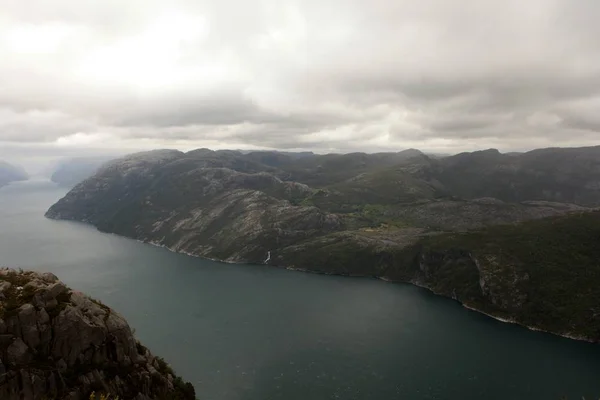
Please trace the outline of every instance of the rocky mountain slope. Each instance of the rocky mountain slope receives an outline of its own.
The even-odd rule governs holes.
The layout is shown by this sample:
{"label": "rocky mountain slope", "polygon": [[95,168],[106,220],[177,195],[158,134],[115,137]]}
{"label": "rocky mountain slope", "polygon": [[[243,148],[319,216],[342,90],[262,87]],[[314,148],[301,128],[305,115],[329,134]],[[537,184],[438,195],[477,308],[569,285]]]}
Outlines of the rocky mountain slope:
{"label": "rocky mountain slope", "polygon": [[408,282],[430,289],[435,293],[455,299],[468,307],[507,321],[569,337],[600,343],[600,211],[576,213],[507,225],[497,225],[471,231],[446,233],[395,231],[363,231],[361,235],[342,233],[335,234],[272,253],[272,265],[288,265],[295,269],[331,274],[377,277],[391,282]]}
{"label": "rocky mountain slope", "polygon": [[0,159],[0,187],[4,186],[12,182],[27,180],[29,177],[25,170],[21,168],[2,161]]}
{"label": "rocky mountain slope", "polygon": [[118,313],[99,302],[68,288],[53,274],[0,269],[0,398],[4,400],[87,399],[92,392],[107,394],[124,399],[170,399],[195,400],[194,388],[177,377],[163,360],[152,355],[150,351],[137,341],[126,321]]}
{"label": "rocky mountain slope", "polygon": [[[517,232],[538,220],[545,226],[536,233],[553,236],[557,227],[545,218],[565,216],[596,215],[593,208],[600,203],[600,148],[579,149],[551,149],[520,154],[503,155],[494,150],[433,159],[416,150],[397,153],[326,155],[305,154],[301,157],[275,152],[245,153],[202,149],[187,153],[167,150],[136,154],[107,164],[94,176],[82,182],[47,212],[49,218],[85,221],[104,231],[124,235],[186,253],[231,262],[263,263],[325,273],[376,277],[419,284],[485,312],[558,333],[598,340],[600,333],[591,333],[567,321],[565,313],[555,326],[532,318],[519,318],[516,307],[496,307],[501,301],[485,295],[486,288],[473,286],[485,273],[470,267],[484,264],[479,258],[470,258],[479,248],[475,240],[466,242],[458,239],[467,234],[488,243],[491,227],[499,226]],[[419,267],[418,257],[442,264],[444,273],[430,276]],[[535,298],[536,304],[545,304],[544,312],[553,313],[555,304],[551,293],[539,292],[548,297]],[[496,249],[501,255],[510,244],[527,246],[536,236],[524,237],[525,243],[511,243],[511,235]],[[419,251],[438,240],[444,244],[440,255]],[[508,287],[522,275],[498,274]],[[578,315],[585,315],[584,302],[579,302],[582,308],[571,309]],[[573,280],[569,290],[578,291],[579,280]],[[559,270],[572,268],[564,257]],[[453,283],[440,289],[441,280]],[[577,258],[583,249],[573,246]],[[527,264],[519,258],[515,265]]]}
{"label": "rocky mountain slope", "polygon": [[440,181],[448,191],[454,195],[466,198],[492,197],[511,202],[538,200],[573,203],[589,206],[600,206],[600,147],[589,147],[587,148],[558,148],[542,149],[520,154],[502,154],[496,150],[467,153],[445,158],[434,164],[427,172]]}

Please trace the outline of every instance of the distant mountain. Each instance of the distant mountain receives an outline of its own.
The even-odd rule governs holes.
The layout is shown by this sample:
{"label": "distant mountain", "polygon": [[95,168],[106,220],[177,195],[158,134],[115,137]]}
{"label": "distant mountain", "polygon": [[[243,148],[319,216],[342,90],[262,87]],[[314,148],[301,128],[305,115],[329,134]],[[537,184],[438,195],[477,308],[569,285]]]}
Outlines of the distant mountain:
{"label": "distant mountain", "polygon": [[[316,155],[312,157],[291,158],[277,166],[283,171],[279,174],[282,179],[296,181],[317,187],[323,187],[333,184],[340,183],[353,178],[362,173],[371,172],[388,167],[418,163],[430,160],[427,156],[418,150],[411,149],[400,152],[380,153],[369,154],[360,153]],[[248,155],[253,158],[253,152]]]}
{"label": "distant mountain", "polygon": [[100,166],[111,159],[111,157],[83,157],[64,160],[58,164],[51,177],[51,180],[61,186],[68,187],[72,187],[89,177],[95,174]]}
{"label": "distant mountain", "polygon": [[[231,262],[261,263],[323,273],[375,277],[418,284],[485,313],[551,332],[599,342],[600,310],[590,313],[589,298],[600,298],[600,271],[593,246],[600,247],[600,218],[594,208],[600,205],[600,147],[573,149],[547,149],[507,156],[494,149],[434,159],[415,149],[396,153],[363,153],[293,156],[283,153],[197,150],[186,153],[164,150],[135,154],[107,163],[48,210],[47,217],[88,222],[103,231],[119,234],[170,248],[175,251]],[[566,292],[575,293],[585,293],[585,299],[571,301],[564,297]],[[552,322],[543,315],[555,316]]]}
{"label": "distant mountain", "polygon": [[600,146],[583,148],[555,148],[536,150],[525,153],[502,154],[494,149],[470,153],[464,153],[442,159],[432,165],[428,172],[430,177],[440,182],[446,189],[447,193],[466,198],[493,197],[509,202],[535,200],[576,203],[581,205],[594,206],[600,205]]}
{"label": "distant mountain", "polygon": [[21,167],[12,165],[6,162],[0,161],[0,187],[7,185],[12,182],[23,181],[29,179],[27,172]]}
{"label": "distant mountain", "polygon": [[262,150],[235,150],[242,154],[261,153],[280,154],[285,155],[292,158],[298,158],[311,157],[315,156],[315,153],[309,151],[297,152],[280,151]]}

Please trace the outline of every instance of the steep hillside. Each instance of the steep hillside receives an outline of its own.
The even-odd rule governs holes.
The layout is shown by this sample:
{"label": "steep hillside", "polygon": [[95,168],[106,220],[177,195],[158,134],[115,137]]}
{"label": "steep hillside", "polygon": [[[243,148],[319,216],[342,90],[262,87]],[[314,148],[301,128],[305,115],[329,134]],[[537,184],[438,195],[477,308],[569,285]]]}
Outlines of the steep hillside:
{"label": "steep hillside", "polygon": [[368,213],[373,220],[398,226],[410,226],[429,229],[435,231],[467,231],[493,225],[516,223],[528,220],[545,218],[580,211],[589,211],[589,208],[566,203],[538,202],[507,203],[497,199],[487,198],[468,200],[455,198],[451,199],[438,199],[397,206],[367,206],[363,208],[363,213]]}
{"label": "steep hillside", "polygon": [[543,149],[520,154],[502,154],[495,150],[461,154],[439,160],[429,170],[431,177],[439,181],[446,189],[448,193],[465,198],[492,197],[511,202],[534,200],[573,203],[588,206],[600,206],[600,147],[587,147],[589,148]]}
{"label": "steep hillside", "polygon": [[[561,245],[556,238],[565,235],[564,244],[575,260],[582,256],[590,269],[595,235],[593,228],[598,214],[584,205],[600,202],[592,183],[596,178],[595,149],[564,149],[508,155],[493,151],[471,153],[435,160],[414,151],[403,153],[293,156],[279,153],[247,153],[201,149],[193,152],[159,151],[137,154],[113,161],[76,187],[47,211],[47,217],[87,222],[104,231],[127,236],[189,254],[231,262],[263,263],[324,273],[375,277],[424,285],[441,294],[452,297],[481,311],[557,333],[598,340],[596,333],[585,329],[579,320],[571,321],[561,309],[553,314],[554,307],[562,307],[553,293],[540,290],[544,279],[581,272],[564,257],[547,276],[539,271],[555,258],[525,258],[548,247]],[[496,285],[485,268],[507,269],[505,281]],[[566,177],[584,176],[587,167],[589,178],[570,181],[568,191],[554,191]],[[557,317],[557,324],[533,316],[537,307]],[[574,301],[572,312],[590,317],[585,311],[588,301]],[[583,239],[575,233],[577,223],[589,217]],[[575,293],[582,281],[569,278],[571,283],[563,287]],[[564,222],[574,233],[560,227],[550,218],[566,216]],[[570,199],[579,204],[547,201],[560,192],[560,199]],[[505,252],[518,258],[509,262],[500,256]],[[520,303],[520,293],[536,294]],[[281,178],[295,174],[301,182]],[[496,197],[474,197],[481,193],[493,193]],[[530,272],[534,261],[540,264],[539,270]],[[575,157],[570,171],[566,160]],[[477,286],[482,280],[491,283],[484,287]],[[494,242],[495,235],[504,240],[500,244]],[[514,286],[518,280],[526,289]],[[498,292],[501,285],[511,288]],[[541,248],[527,247],[534,243]],[[527,237],[518,232],[530,232]]]}
{"label": "steep hillside", "polygon": [[261,262],[268,257],[268,251],[275,246],[285,246],[300,240],[341,229],[343,225],[339,217],[310,206],[296,206],[291,203],[311,195],[313,191],[305,185],[282,181],[273,175],[261,172],[252,174],[243,173],[227,168],[214,168],[214,158],[205,160],[173,153],[158,153],[154,152],[135,155],[109,164],[96,175],[77,186],[62,200],[50,209],[47,214],[51,218],[78,220],[93,224],[101,230],[120,234],[163,245],[175,250],[223,260]]}
{"label": "steep hillside", "polygon": [[489,223],[508,223],[569,212],[573,207],[568,206],[491,204],[475,201],[449,211],[453,206],[451,201],[433,200],[444,193],[436,182],[419,179],[416,174],[425,159],[419,156],[418,164],[399,165],[360,174],[351,179],[318,189],[294,181],[284,181],[276,176],[281,172],[254,159],[248,160],[239,152],[201,150],[191,152],[157,151],[132,155],[107,164],[94,176],[76,186],[67,196],[52,207],[46,215],[51,218],[76,220],[91,223],[103,231],[120,234],[168,247],[174,250],[221,260],[241,262],[263,262],[274,249],[295,245],[305,240],[336,232],[353,230],[357,228],[377,228],[383,224],[401,227],[453,230],[483,226]]}
{"label": "steep hillside", "polygon": [[429,288],[434,292],[457,300],[471,308],[512,322],[562,335],[596,342],[600,341],[600,234],[600,212],[595,211],[524,222],[513,225],[501,225],[463,233],[428,234],[417,230],[400,230],[385,233],[364,231],[353,234],[335,234],[310,241],[273,253],[271,263],[320,273],[376,277],[395,282],[408,282]]}
{"label": "steep hillside", "polygon": [[[234,152],[211,152],[205,148],[201,158],[214,157],[222,153],[236,160],[236,167],[222,163],[218,166],[251,173],[260,171],[272,173],[283,180],[300,182],[313,187],[349,195],[351,202],[362,204],[372,202],[384,204],[412,201],[420,197],[432,198],[453,196],[468,199],[491,197],[508,202],[541,201],[571,203],[590,207],[600,206],[600,146],[583,148],[555,148],[535,150],[527,153],[513,153],[503,154],[494,149],[461,154],[440,158],[430,157],[417,150],[407,150],[402,152],[368,154],[362,153],[297,156],[273,152],[253,152],[246,154]],[[251,169],[244,165],[253,162]]]}
{"label": "steep hillside", "polygon": [[311,186],[319,188],[338,183],[354,178],[360,174],[383,169],[387,167],[417,163],[428,162],[429,158],[419,151],[411,149],[395,153],[377,153],[373,154],[359,153],[317,155],[310,157],[295,158],[290,157],[288,162],[280,162],[277,167],[284,171],[282,179],[301,182]]}
{"label": "steep hillside", "polygon": [[146,348],[136,340],[128,324],[118,313],[99,302],[68,288],[53,275],[4,269],[0,269],[0,398],[4,400],[87,399],[92,391],[125,399],[150,400],[195,400],[194,386],[181,380],[162,359],[156,357]]}

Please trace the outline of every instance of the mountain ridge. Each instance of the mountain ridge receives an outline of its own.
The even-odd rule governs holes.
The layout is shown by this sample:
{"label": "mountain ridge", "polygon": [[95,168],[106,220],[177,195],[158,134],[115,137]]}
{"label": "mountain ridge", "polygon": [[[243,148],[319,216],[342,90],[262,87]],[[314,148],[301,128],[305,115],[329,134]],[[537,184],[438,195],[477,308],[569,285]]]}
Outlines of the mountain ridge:
{"label": "mountain ridge", "polygon": [[[589,332],[579,323],[569,331],[530,315],[521,316],[510,298],[514,292],[502,291],[500,295],[476,284],[489,272],[472,267],[483,261],[466,255],[477,253],[476,238],[465,242],[460,235],[478,238],[482,247],[492,241],[487,232],[497,226],[498,232],[516,232],[537,226],[536,235],[526,236],[524,244],[516,244],[507,239],[491,257],[499,257],[505,247],[514,247],[513,252],[540,238],[552,237],[555,228],[551,218],[563,218],[574,222],[581,213],[596,221],[596,206],[600,204],[600,147],[562,150],[551,149],[533,154],[505,155],[494,150],[463,154],[435,160],[420,152],[335,155],[308,155],[298,158],[280,154],[201,150],[191,152],[159,151],[135,154],[106,164],[96,175],[81,183],[47,211],[47,217],[87,222],[106,232],[119,234],[188,254],[229,262],[246,262],[343,275],[376,277],[421,285],[485,313],[551,332],[599,341],[600,331]],[[526,268],[519,260],[517,267],[495,266],[491,281],[494,287],[509,287],[509,281],[520,281]],[[523,305],[538,304],[539,295],[547,299],[542,308],[549,314],[562,293],[556,289],[526,299]],[[444,273],[431,275],[419,266],[429,264]],[[585,309],[574,306],[569,309],[573,315],[587,315]],[[573,245],[575,255],[583,257],[588,249]],[[568,315],[559,313],[559,319],[569,327]],[[439,250],[421,252],[434,243]],[[562,270],[568,268],[568,262],[563,258]],[[591,227],[586,234],[596,235]],[[422,256],[426,261],[414,261]]]}

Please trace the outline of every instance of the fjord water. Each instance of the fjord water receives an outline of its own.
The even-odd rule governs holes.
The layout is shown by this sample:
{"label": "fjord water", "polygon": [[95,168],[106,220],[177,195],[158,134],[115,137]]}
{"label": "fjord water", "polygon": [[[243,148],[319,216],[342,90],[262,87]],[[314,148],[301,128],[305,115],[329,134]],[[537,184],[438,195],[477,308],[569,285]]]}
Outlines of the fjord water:
{"label": "fjord water", "polygon": [[84,224],[48,220],[43,217],[45,210],[67,192],[48,182],[32,181],[0,188],[0,265],[53,272],[73,288],[84,291],[114,308],[126,317],[143,343],[170,362],[178,373],[194,384],[199,398],[205,400],[418,399],[559,399],[564,395],[571,399],[600,398],[600,346],[573,341],[499,322],[463,308],[456,303],[410,285],[392,284],[374,280],[314,275],[261,266],[229,265],[181,255],[128,239],[101,233]]}

